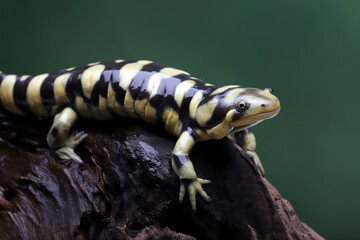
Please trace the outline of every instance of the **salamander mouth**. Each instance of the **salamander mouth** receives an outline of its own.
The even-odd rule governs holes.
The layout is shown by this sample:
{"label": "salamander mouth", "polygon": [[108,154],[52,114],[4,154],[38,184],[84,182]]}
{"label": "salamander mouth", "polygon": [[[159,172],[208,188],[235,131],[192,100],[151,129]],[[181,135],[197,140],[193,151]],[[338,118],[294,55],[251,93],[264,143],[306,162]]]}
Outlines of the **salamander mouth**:
{"label": "salamander mouth", "polygon": [[[277,108],[264,112],[259,113],[252,116],[248,116],[251,117],[255,117],[265,115],[271,115],[269,118],[272,118],[273,117],[277,115],[277,114],[280,110],[280,106],[277,107]],[[271,113],[276,113],[273,115],[269,114]],[[264,118],[264,119],[268,119],[268,118]]]}
{"label": "salamander mouth", "polygon": [[245,124],[247,125],[235,126],[237,127],[232,127],[229,132],[232,133],[237,132],[241,130],[243,130],[252,126],[252,124]]}
{"label": "salamander mouth", "polygon": [[276,108],[265,112],[261,112],[254,115],[248,116],[242,119],[242,121],[246,120],[247,119],[253,119],[253,121],[251,121],[245,124],[238,126],[233,126],[230,130],[229,132],[232,133],[240,131],[253,126],[257,124],[266,119],[272,118],[273,117],[277,115],[277,114],[280,110],[280,106],[279,106]]}

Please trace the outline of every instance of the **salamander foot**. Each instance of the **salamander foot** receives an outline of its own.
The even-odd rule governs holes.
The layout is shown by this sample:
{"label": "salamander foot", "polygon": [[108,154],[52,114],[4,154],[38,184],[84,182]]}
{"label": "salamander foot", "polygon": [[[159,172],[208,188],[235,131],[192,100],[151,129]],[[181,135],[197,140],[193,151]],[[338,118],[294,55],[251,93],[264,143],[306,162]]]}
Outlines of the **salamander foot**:
{"label": "salamander foot", "polygon": [[260,160],[260,159],[255,151],[246,151],[246,152],[253,161],[257,169],[264,178],[265,176],[265,171]]}
{"label": "salamander foot", "polygon": [[207,202],[211,201],[211,199],[203,189],[201,184],[208,184],[212,181],[199,178],[193,179],[189,179],[183,178],[179,180],[181,181],[181,183],[180,187],[179,202],[181,203],[183,200],[185,195],[186,189],[188,190],[191,204],[193,211],[196,212],[196,195],[197,191]]}
{"label": "salamander foot", "polygon": [[79,132],[74,132],[66,141],[65,146],[64,146],[59,149],[55,151],[59,158],[63,159],[65,160],[70,159],[77,163],[82,164],[83,162],[79,156],[74,152],[74,148],[78,145],[88,136],[85,132],[81,131]]}

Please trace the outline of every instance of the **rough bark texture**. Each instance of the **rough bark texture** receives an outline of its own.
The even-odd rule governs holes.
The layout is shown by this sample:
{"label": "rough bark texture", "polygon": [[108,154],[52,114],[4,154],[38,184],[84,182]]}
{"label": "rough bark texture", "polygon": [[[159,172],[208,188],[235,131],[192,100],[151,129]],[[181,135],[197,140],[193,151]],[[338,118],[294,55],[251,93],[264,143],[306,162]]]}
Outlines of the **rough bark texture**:
{"label": "rough bark texture", "polygon": [[178,204],[179,181],[171,169],[170,162],[172,149],[176,139],[151,126],[132,120],[120,120],[106,123],[100,122],[82,121],[74,128],[84,130],[90,135],[76,150],[84,161],[83,165],[60,160],[47,148],[45,137],[52,121],[42,121],[0,113],[0,225],[1,239],[323,239],[317,233],[299,220],[289,202],[282,198],[278,191],[255,171],[250,159],[228,138],[217,141],[210,141],[197,144],[190,155],[199,177],[211,179],[213,183],[203,186],[212,199],[208,204],[198,195],[197,200],[198,209],[195,214],[192,210],[187,197],[182,204]]}

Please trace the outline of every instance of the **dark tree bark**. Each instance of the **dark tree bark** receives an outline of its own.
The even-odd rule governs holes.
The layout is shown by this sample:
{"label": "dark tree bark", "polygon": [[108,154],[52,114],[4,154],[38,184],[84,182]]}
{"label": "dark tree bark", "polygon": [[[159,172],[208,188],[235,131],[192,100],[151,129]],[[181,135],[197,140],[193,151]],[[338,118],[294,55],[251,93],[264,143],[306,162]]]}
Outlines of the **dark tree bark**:
{"label": "dark tree bark", "polygon": [[210,141],[197,144],[190,155],[199,177],[211,179],[213,183],[203,186],[212,199],[209,204],[197,195],[197,212],[193,213],[187,196],[182,204],[178,203],[179,181],[170,166],[171,152],[174,146],[176,139],[151,126],[132,120],[121,120],[106,122],[80,121],[74,129],[86,131],[90,136],[75,150],[83,158],[84,164],[79,165],[70,161],[59,160],[47,147],[45,137],[52,122],[14,116],[0,113],[0,229],[1,239],[323,239],[317,233],[299,220],[289,202],[282,198],[278,191],[255,171],[251,160],[228,138],[217,141]]}

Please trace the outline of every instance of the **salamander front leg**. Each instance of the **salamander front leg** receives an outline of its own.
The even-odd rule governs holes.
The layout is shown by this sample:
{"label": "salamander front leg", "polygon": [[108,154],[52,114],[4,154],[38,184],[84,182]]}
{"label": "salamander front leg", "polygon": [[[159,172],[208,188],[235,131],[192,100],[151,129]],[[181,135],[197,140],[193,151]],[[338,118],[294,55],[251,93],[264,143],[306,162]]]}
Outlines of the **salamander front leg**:
{"label": "salamander front leg", "polygon": [[255,151],[256,151],[256,141],[255,136],[249,129],[245,129],[245,130],[235,133],[235,137],[237,144],[241,146],[244,150],[253,160],[259,172],[260,172],[262,176],[265,176],[265,172],[260,160],[260,159]]}
{"label": "salamander front leg", "polygon": [[70,129],[75,123],[77,119],[77,114],[71,107],[65,108],[55,116],[53,124],[47,136],[47,140],[49,147],[55,151],[59,158],[64,159],[71,159],[78,163],[83,163],[80,157],[74,152],[74,148],[78,145],[87,137],[86,133],[82,131],[73,133],[69,135]]}
{"label": "salamander front leg", "polygon": [[196,174],[192,163],[188,156],[190,152],[196,141],[192,135],[187,131],[182,133],[177,142],[173,151],[172,164],[173,169],[180,179],[180,188],[179,201],[182,202],[185,195],[186,190],[188,191],[192,207],[195,212],[196,210],[196,193],[198,192],[206,201],[210,201],[210,198],[202,188],[202,184],[207,184],[212,181],[198,178]]}

